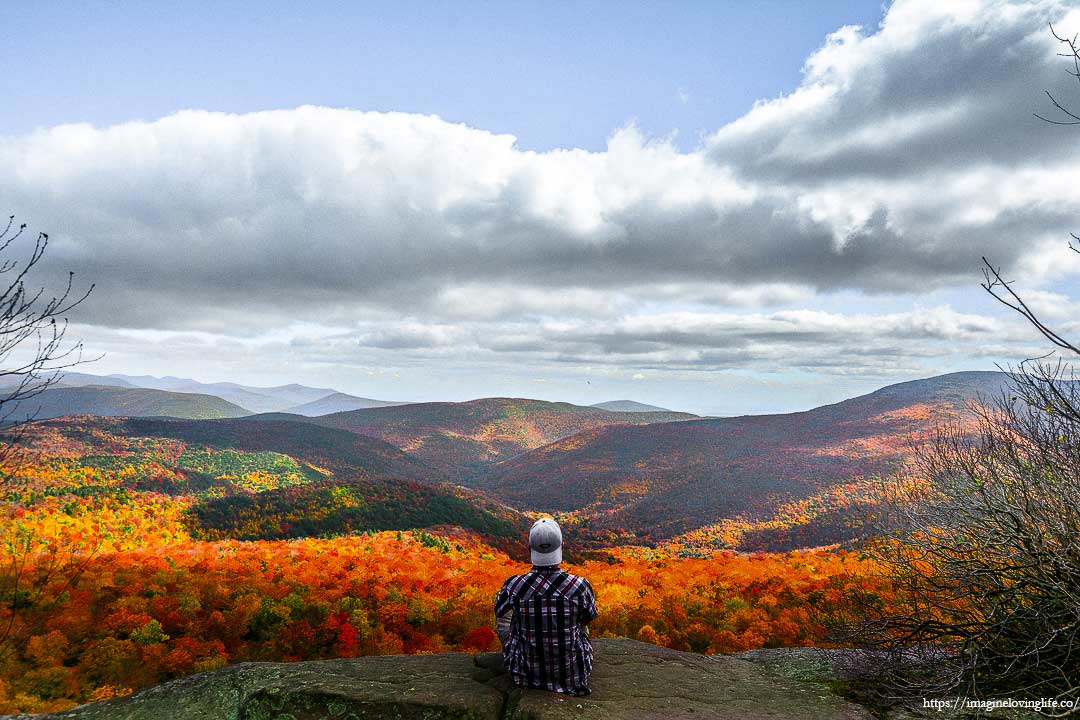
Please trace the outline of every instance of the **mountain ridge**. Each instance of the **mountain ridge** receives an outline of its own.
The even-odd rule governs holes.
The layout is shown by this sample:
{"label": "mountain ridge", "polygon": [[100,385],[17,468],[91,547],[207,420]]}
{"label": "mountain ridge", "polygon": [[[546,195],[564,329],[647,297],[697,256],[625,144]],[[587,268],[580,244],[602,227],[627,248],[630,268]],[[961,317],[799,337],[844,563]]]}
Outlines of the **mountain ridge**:
{"label": "mountain ridge", "polygon": [[313,417],[347,411],[380,407],[389,407],[407,404],[402,402],[384,401],[350,395],[346,393],[335,392],[324,397],[285,409],[284,413]]}
{"label": "mountain ridge", "polygon": [[176,392],[145,388],[103,385],[86,385],[70,387],[61,384],[54,386],[4,409],[5,413],[10,412],[8,422],[29,419],[46,419],[71,415],[89,414],[108,417],[147,416],[192,419],[216,419],[242,417],[251,414],[246,409],[214,395]]}
{"label": "mountain ridge", "polygon": [[[858,397],[796,413],[691,419],[680,422],[593,428],[493,464],[469,484],[522,510],[565,514],[596,537],[611,538],[626,529],[637,529],[627,541],[654,544],[706,526],[720,518],[753,517],[767,519],[859,479],[893,471],[909,453],[908,440],[926,438],[938,423],[968,420],[966,402],[1001,391],[1007,380],[1005,373],[951,373],[892,385]],[[827,527],[806,531],[825,544],[845,539],[830,518]],[[778,538],[775,548],[767,538],[761,540],[772,549],[788,549]]]}
{"label": "mountain ridge", "polygon": [[618,413],[585,406],[521,398],[481,398],[461,403],[416,403],[343,412],[312,418],[311,422],[380,438],[461,479],[499,458],[513,456],[591,427],[600,425],[663,422],[686,420],[697,417],[687,413]]}

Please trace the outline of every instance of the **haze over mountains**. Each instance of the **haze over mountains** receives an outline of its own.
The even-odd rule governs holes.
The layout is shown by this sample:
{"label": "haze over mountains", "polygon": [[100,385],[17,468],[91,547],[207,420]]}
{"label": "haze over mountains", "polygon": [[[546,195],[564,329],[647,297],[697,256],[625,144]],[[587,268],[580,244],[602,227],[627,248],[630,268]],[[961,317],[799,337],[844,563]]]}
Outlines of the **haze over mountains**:
{"label": "haze over mountains", "polygon": [[[163,416],[192,419],[226,418],[267,413],[286,413],[311,417],[364,409],[398,406],[407,403],[359,397],[328,388],[317,388],[296,384],[267,387],[250,386],[229,382],[206,383],[186,378],[114,374],[102,376],[68,370],[58,383],[31,401],[16,413],[16,417],[32,416],[42,419],[72,414],[93,414],[105,416]],[[615,412],[672,412],[667,410],[631,401],[624,400],[600,404],[592,407]],[[207,396],[220,399],[225,403],[207,402]],[[182,395],[198,396],[185,399]],[[118,388],[128,392],[119,394]]]}
{"label": "haze over mountains", "polygon": [[[524,513],[555,512],[572,538],[584,547],[603,547],[614,542],[653,545],[673,541],[704,546],[778,550],[843,542],[856,536],[858,521],[871,502],[868,479],[894,471],[911,453],[911,443],[927,438],[941,423],[971,421],[967,403],[996,396],[1008,378],[1000,372],[965,372],[896,384],[860,397],[798,413],[716,418],[664,411],[635,412],[636,404],[617,403],[623,411],[508,397],[457,403],[390,404],[313,416],[301,414],[352,402],[336,393],[290,407],[293,412],[252,413],[215,395],[136,387],[133,382],[261,395],[281,405],[322,391],[295,385],[259,389],[227,383],[205,385],[169,378],[110,377],[106,384],[54,388],[41,395],[50,414],[130,415],[100,430],[146,444],[182,442],[182,449],[156,455],[169,477],[195,477],[174,459],[190,452],[233,452],[286,457],[299,468],[286,485],[253,490],[230,484],[239,471],[219,476],[228,492],[197,500],[195,525],[213,537],[279,537],[405,527],[422,519],[469,528],[506,540],[507,525]],[[40,433],[65,436],[64,448],[102,421],[83,416],[40,422]],[[199,412],[202,419],[139,419],[137,415],[174,416]],[[417,504],[434,503],[438,513],[415,513]],[[86,457],[96,459],[103,450],[89,450]],[[92,382],[101,379],[84,375],[74,380]],[[96,401],[96,411],[79,410]]]}
{"label": "haze over mountains", "polygon": [[[205,383],[190,379],[173,377],[137,376],[113,374],[108,379],[127,383],[131,386],[177,392],[200,393],[215,395],[235,404],[252,413],[285,411],[336,394],[336,390],[328,388],[315,388],[294,384],[271,387],[256,387],[227,382]],[[83,374],[67,373],[62,382],[74,384],[98,384],[96,376]]]}
{"label": "haze over mountains", "polygon": [[105,416],[164,416],[193,419],[238,417],[267,412],[286,412],[311,416],[356,409],[394,405],[399,403],[356,397],[328,388],[314,388],[297,384],[268,387],[256,387],[227,382],[204,383],[186,378],[124,375],[118,374],[102,376],[78,372],[66,372],[57,384],[25,404],[16,416],[32,415],[40,419],[72,414],[93,414]]}

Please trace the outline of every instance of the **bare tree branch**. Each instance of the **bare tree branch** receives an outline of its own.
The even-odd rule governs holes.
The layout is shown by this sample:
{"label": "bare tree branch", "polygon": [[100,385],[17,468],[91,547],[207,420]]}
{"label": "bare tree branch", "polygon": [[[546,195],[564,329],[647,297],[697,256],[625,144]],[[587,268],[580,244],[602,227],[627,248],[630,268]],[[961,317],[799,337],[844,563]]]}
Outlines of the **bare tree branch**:
{"label": "bare tree branch", "polygon": [[1080,354],[1080,349],[1060,335],[1040,320],[1023,299],[1012,289],[1011,284],[1003,279],[999,268],[994,267],[986,257],[982,257],[984,280],[981,285],[994,299],[1017,312],[1027,319],[1038,331],[1056,347],[1073,353]]}
{"label": "bare tree branch", "polygon": [[[70,273],[61,292],[51,297],[46,296],[44,288],[28,289],[28,278],[47,250],[49,239],[47,233],[39,233],[25,258],[5,257],[0,261],[0,278],[7,277],[6,281],[0,282],[0,423],[7,431],[0,447],[0,463],[10,462],[22,436],[22,427],[37,414],[31,400],[59,381],[64,370],[91,360],[84,357],[82,342],[67,342],[67,314],[87,300],[94,288],[92,284],[84,291],[76,292],[74,288],[74,273]],[[14,229],[14,216],[9,216],[7,224],[0,234],[0,255],[13,253],[25,231],[25,223]]]}
{"label": "bare tree branch", "polygon": [[[1068,37],[1060,35],[1051,22],[1050,26],[1051,36],[1067,49],[1057,55],[1070,59],[1072,68],[1065,71],[1080,83],[1080,42],[1078,42],[1078,36]],[[1036,113],[1034,115],[1041,120],[1054,125],[1064,125],[1068,126],[1080,124],[1080,116],[1057,100],[1051,92],[1045,91],[1052,104],[1061,114],[1065,119],[1056,120]]]}

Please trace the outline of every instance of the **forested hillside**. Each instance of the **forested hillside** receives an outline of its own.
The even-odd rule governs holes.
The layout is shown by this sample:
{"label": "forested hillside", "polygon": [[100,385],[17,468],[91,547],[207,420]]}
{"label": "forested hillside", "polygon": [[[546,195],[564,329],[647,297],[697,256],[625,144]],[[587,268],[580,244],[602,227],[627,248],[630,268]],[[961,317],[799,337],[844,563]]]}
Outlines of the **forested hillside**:
{"label": "forested hillside", "polygon": [[1002,373],[960,373],[890,386],[871,394],[801,413],[692,420],[673,423],[593,428],[493,466],[477,478],[474,486],[514,506],[539,511],[571,514],[583,536],[602,544],[617,539],[656,544],[711,525],[722,547],[733,544],[715,524],[722,519],[738,520],[737,547],[785,549],[838,542],[853,537],[852,522],[858,522],[862,481],[893,470],[910,454],[912,443],[926,439],[940,423],[972,421],[967,404],[980,398],[991,399],[1003,389]]}
{"label": "forested hillside", "polygon": [[314,418],[312,422],[382,439],[450,474],[462,478],[479,471],[486,465],[521,453],[588,429],[619,424],[643,424],[675,421],[693,418],[691,414],[666,412],[616,412],[570,404],[511,398],[489,398],[461,403],[419,403],[346,412]]}
{"label": "forested hillside", "polygon": [[248,410],[216,396],[204,394],[175,392],[133,387],[88,385],[76,387],[55,386],[3,409],[10,414],[9,421],[22,420],[27,418],[44,419],[72,415],[90,414],[104,416],[155,416],[196,419],[231,418],[250,415]]}

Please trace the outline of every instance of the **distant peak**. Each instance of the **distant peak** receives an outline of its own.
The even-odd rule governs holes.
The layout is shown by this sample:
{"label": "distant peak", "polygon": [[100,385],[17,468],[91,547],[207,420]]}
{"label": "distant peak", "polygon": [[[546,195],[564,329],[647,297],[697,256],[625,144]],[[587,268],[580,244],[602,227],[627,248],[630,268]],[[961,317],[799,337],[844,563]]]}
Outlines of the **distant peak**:
{"label": "distant peak", "polygon": [[616,412],[674,412],[669,409],[630,400],[615,400],[592,405],[591,407]]}

